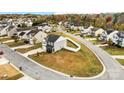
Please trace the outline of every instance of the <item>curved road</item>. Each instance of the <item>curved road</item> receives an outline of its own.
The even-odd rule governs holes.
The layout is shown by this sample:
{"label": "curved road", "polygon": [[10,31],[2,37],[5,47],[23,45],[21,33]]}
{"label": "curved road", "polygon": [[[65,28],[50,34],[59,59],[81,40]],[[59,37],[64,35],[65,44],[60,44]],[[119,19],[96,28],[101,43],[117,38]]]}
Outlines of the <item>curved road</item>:
{"label": "curved road", "polygon": [[[56,73],[39,65],[24,57],[18,53],[10,49],[10,48],[3,44],[0,44],[0,49],[4,51],[5,55],[6,58],[13,64],[17,67],[22,67],[23,72],[36,79],[47,79],[49,80],[54,79],[52,80],[60,79],[65,80],[69,79],[73,79],[73,78]],[[94,51],[97,55],[102,61],[106,68],[106,69],[105,73],[101,76],[97,78],[94,79],[111,79],[109,80],[116,79],[124,79],[124,70],[122,69],[120,64],[113,59],[110,55],[100,48],[96,46],[95,46],[91,43],[90,42],[83,39],[79,37],[72,35],[68,33],[65,33],[72,36],[81,41],[81,43],[87,46],[93,51]]]}
{"label": "curved road", "polygon": [[116,60],[111,57],[111,55],[110,55],[102,49],[94,45],[90,42],[84,39],[83,39],[80,37],[72,35],[73,34],[65,33],[67,34],[71,36],[72,36],[80,41],[81,41],[81,43],[85,45],[97,54],[98,57],[100,58],[104,65],[106,69],[105,73],[101,76],[95,79],[108,79],[112,80],[115,79],[113,80],[117,79],[119,80],[122,79],[120,80],[124,79],[124,70],[121,66]]}

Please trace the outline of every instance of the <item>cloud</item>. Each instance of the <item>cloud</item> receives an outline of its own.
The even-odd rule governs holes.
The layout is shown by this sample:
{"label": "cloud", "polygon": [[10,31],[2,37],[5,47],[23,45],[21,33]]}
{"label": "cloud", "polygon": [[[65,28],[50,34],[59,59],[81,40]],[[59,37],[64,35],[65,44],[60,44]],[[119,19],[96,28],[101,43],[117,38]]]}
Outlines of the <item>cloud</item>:
{"label": "cloud", "polygon": [[124,1],[122,0],[2,0],[2,1],[0,0],[0,11],[3,12],[49,12],[66,13],[92,13],[109,12],[123,12],[124,10],[124,6],[123,8]]}

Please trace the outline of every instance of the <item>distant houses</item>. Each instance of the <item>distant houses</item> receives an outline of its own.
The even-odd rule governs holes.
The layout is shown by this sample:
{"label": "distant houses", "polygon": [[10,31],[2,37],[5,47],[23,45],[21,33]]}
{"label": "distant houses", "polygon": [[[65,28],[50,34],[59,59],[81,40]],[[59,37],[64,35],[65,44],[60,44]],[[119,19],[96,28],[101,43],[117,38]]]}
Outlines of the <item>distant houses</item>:
{"label": "distant houses", "polygon": [[105,31],[101,34],[100,39],[100,40],[109,41],[109,39],[113,40],[113,43],[115,39],[114,35],[118,33],[118,31],[110,30],[106,30],[108,31]]}
{"label": "distant houses", "polygon": [[121,47],[124,47],[124,32],[118,32],[117,35],[116,39],[117,38],[118,38],[117,41],[117,45]]}

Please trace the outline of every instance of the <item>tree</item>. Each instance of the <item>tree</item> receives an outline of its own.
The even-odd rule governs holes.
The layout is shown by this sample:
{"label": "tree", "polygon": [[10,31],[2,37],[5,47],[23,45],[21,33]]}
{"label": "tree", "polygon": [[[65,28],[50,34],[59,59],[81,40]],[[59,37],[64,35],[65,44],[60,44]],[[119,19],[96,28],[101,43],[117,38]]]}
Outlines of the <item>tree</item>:
{"label": "tree", "polygon": [[111,46],[113,45],[113,43],[111,39],[110,38],[107,42],[108,45]]}

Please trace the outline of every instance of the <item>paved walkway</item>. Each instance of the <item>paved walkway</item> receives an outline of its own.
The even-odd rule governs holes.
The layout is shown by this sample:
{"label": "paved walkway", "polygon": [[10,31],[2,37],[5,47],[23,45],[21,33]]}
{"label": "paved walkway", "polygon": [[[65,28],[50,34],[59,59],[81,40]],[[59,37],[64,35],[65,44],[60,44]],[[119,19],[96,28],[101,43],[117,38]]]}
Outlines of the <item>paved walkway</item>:
{"label": "paved walkway", "polygon": [[96,47],[108,46],[108,44],[100,44],[95,46],[98,46]]}
{"label": "paved walkway", "polygon": [[85,38],[85,40],[89,41],[96,40],[96,38]]}
{"label": "paved walkway", "polygon": [[14,40],[9,40],[2,42],[3,43],[7,43],[14,42]]}
{"label": "paved walkway", "polygon": [[93,53],[96,53],[99,58],[100,58],[104,65],[105,65],[106,69],[105,73],[101,76],[95,79],[112,79],[110,80],[115,79],[124,79],[124,70],[121,66],[116,60],[111,57],[111,55],[110,55],[102,49],[94,45],[90,42],[86,40],[76,36],[72,35],[68,33],[65,34],[67,34],[71,36],[72,36],[80,41],[81,41],[81,43],[87,46],[93,51],[95,52]]}
{"label": "paved walkway", "polygon": [[15,49],[24,48],[28,48],[33,46],[35,45],[25,44],[27,45],[23,45],[11,48],[11,49]]}
{"label": "paved walkway", "polygon": [[9,37],[7,36],[4,36],[0,37],[0,39],[7,38]]}
{"label": "paved walkway", "polygon": [[113,59],[124,59],[124,55],[115,55],[111,57],[115,58]]}
{"label": "paved walkway", "polygon": [[26,56],[35,54],[39,52],[39,53],[45,51],[41,48],[37,48],[39,49],[35,49],[27,52],[22,55]]}

